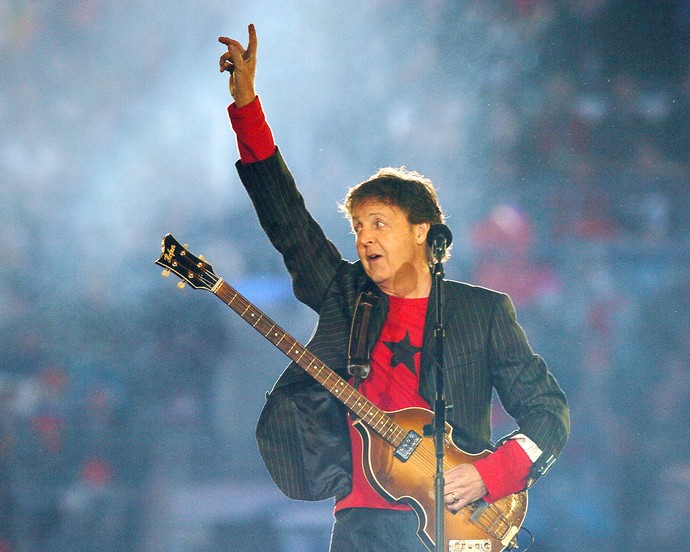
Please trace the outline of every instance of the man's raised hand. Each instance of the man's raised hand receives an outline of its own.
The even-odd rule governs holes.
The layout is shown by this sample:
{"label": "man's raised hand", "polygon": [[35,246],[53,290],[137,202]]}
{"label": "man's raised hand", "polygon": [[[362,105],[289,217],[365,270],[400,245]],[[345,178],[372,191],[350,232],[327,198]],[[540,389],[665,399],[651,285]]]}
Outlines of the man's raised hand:
{"label": "man's raised hand", "polygon": [[250,24],[248,28],[248,42],[246,50],[237,40],[226,37],[219,37],[218,41],[227,46],[228,50],[220,58],[220,72],[226,71],[230,73],[229,89],[237,107],[240,108],[252,102],[256,96],[254,85],[256,69],[256,55],[258,42],[254,25]]}

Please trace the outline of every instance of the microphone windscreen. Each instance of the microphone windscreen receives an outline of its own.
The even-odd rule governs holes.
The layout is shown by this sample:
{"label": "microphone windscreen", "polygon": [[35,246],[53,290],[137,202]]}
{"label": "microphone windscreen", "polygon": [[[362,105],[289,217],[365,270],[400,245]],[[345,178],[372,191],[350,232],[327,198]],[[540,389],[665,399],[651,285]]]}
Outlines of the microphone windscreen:
{"label": "microphone windscreen", "polygon": [[429,246],[433,246],[434,241],[437,237],[441,236],[445,238],[446,246],[447,248],[452,242],[452,233],[448,227],[444,224],[432,224],[427,235],[427,242]]}

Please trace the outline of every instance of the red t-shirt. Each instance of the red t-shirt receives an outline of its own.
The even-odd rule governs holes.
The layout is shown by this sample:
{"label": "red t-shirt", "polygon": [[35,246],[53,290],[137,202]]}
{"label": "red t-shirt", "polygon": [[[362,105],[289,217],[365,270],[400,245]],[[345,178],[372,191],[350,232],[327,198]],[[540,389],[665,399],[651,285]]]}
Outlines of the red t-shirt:
{"label": "red t-shirt", "polygon": [[[360,392],[373,403],[384,411],[393,411],[408,407],[430,407],[418,392],[422,340],[428,298],[408,299],[389,296],[389,312],[378,341],[372,351],[370,375],[360,384]],[[390,503],[373,489],[366,478],[362,466],[362,442],[360,434],[352,425],[352,421],[348,418],[352,447],[353,469],[353,479],[352,492],[335,504],[335,511],[352,507],[399,509],[410,510],[408,505]]]}

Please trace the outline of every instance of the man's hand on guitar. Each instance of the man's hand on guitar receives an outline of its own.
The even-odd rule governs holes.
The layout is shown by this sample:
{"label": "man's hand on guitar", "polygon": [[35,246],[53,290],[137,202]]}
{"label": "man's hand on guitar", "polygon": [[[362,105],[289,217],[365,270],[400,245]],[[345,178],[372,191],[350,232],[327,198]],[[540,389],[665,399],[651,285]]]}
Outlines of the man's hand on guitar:
{"label": "man's hand on guitar", "polygon": [[456,512],[465,506],[485,496],[488,491],[477,469],[472,464],[466,463],[458,466],[444,472],[445,485],[444,492],[444,498],[446,506],[451,512]]}

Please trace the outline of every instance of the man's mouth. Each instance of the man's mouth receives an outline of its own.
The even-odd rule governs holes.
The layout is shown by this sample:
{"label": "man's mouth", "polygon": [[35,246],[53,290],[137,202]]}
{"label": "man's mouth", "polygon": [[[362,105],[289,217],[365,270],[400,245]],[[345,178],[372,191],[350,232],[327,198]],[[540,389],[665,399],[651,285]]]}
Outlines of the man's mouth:
{"label": "man's mouth", "polygon": [[367,256],[367,259],[370,261],[376,260],[382,257],[382,255],[376,254],[372,254]]}

